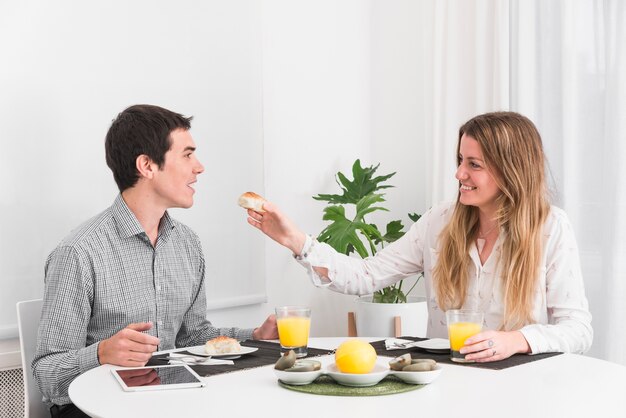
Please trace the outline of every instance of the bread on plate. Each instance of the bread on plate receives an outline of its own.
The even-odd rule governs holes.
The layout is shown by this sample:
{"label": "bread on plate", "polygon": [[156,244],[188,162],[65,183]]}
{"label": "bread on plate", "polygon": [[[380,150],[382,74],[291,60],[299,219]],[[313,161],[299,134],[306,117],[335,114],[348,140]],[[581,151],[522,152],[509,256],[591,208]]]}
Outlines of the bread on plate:
{"label": "bread on plate", "polygon": [[263,197],[253,192],[245,192],[239,197],[238,202],[239,206],[244,208],[253,210],[257,212],[265,212],[262,205],[267,201]]}
{"label": "bread on plate", "polygon": [[229,337],[223,336],[219,336],[206,342],[205,346],[205,350],[206,354],[211,355],[238,353],[241,351],[241,346],[237,340]]}

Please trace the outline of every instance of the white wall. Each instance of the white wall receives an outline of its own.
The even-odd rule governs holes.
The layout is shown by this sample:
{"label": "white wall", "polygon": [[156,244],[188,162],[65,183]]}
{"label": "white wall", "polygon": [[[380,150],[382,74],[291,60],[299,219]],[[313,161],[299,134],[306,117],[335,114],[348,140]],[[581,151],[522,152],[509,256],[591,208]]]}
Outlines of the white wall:
{"label": "white wall", "polygon": [[[374,220],[402,219],[408,226],[407,212],[421,213],[429,207],[430,164],[423,149],[428,143],[421,109],[426,105],[422,73],[428,68],[417,61],[423,40],[420,34],[429,17],[418,12],[419,5],[407,0],[389,3],[353,0],[306,2],[266,0],[256,10],[262,36],[257,45],[263,61],[258,77],[263,99],[263,149],[253,150],[262,155],[263,174],[253,183],[241,179],[230,193],[253,189],[262,192],[293,218],[304,230],[316,236],[326,224],[321,220],[324,204],[311,199],[314,194],[338,192],[333,176],[338,170],[348,172],[357,157],[365,164],[381,163],[380,172],[398,171],[387,194],[391,213]],[[53,160],[38,165],[37,181],[11,182],[13,189],[4,191],[7,204],[16,205],[18,190],[36,193],[38,203],[23,209],[24,220],[42,216],[55,225],[54,234],[47,234],[35,261],[23,267],[30,279],[3,277],[2,285],[21,289],[22,299],[42,296],[42,266],[48,252],[72,228],[109,204],[116,188],[104,163],[101,141],[111,118],[126,105],[140,101],[165,105],[185,113],[197,115],[193,130],[207,169],[193,209],[175,214],[183,219],[204,211],[213,202],[231,198],[219,187],[219,200],[211,186],[223,178],[223,173],[210,168],[222,160],[237,158],[230,150],[233,142],[217,141],[202,150],[203,139],[233,138],[227,124],[217,122],[224,110],[253,113],[233,85],[206,85],[203,79],[218,79],[231,71],[235,75],[260,69],[252,63],[227,62],[228,50],[242,40],[221,39],[223,56],[211,57],[201,45],[214,28],[233,26],[245,37],[245,23],[231,13],[201,25],[203,12],[192,2],[177,6],[178,13],[173,14],[157,4],[146,14],[164,28],[172,17],[176,24],[166,32],[172,40],[163,47],[183,50],[168,59],[177,67],[160,77],[152,75],[161,58],[158,46],[147,43],[137,46],[145,60],[137,66],[117,68],[114,60],[105,59],[115,48],[102,49],[109,37],[122,46],[125,41],[122,32],[110,29],[116,18],[111,7],[92,7],[67,1],[53,6],[5,4],[4,18],[31,14],[30,23],[13,19],[11,27],[21,33],[21,46],[56,37],[62,42],[73,42],[75,48],[56,46],[44,52],[32,68],[6,67],[1,73],[4,87],[10,86],[9,79],[32,80],[33,85],[26,96],[16,87],[2,109],[35,119],[37,123],[19,122],[31,137],[43,137],[51,125],[60,132],[45,145],[46,153],[65,145],[56,138],[90,138],[67,153],[62,165]],[[226,221],[236,227],[237,240],[252,241],[260,253],[265,252],[264,263],[253,263],[257,281],[267,280],[267,303],[209,311],[209,318],[217,325],[257,326],[279,304],[307,304],[313,308],[313,336],[345,335],[347,328],[346,312],[353,310],[353,297],[314,288],[289,252],[245,225],[245,217],[238,211]],[[6,135],[2,141],[12,156],[42,156],[40,148],[30,141],[11,142]],[[79,173],[88,173],[88,184],[99,191],[85,200],[67,179]],[[228,266],[211,264],[208,287],[219,292],[219,281],[229,276]],[[114,84],[101,80],[90,90],[84,87],[94,82],[93,66],[102,66]],[[71,207],[81,206],[67,215],[40,210],[42,206],[54,207],[60,201]],[[92,116],[88,123],[75,124],[67,113],[73,107]],[[69,62],[73,64],[62,84],[40,69],[50,66],[58,75]],[[40,228],[27,221],[14,224],[26,228],[28,237],[39,237]],[[211,220],[207,218],[203,238],[210,242],[215,232]],[[236,92],[226,103],[212,100],[214,93]],[[15,61],[23,58],[6,35],[2,49],[16,51]],[[129,94],[129,81],[144,86],[140,96]],[[98,16],[98,23],[77,18],[90,10]],[[59,21],[78,21],[77,27],[58,28]],[[240,254],[241,262],[250,264],[251,253]],[[96,35],[97,45],[87,45],[88,34]],[[175,89],[177,79],[186,82],[184,89]],[[6,319],[13,309],[6,306],[1,315]],[[202,99],[202,104],[190,102],[189,97]],[[85,118],[80,111],[71,118]],[[222,61],[217,71],[214,59]]]}
{"label": "white wall", "polygon": [[[337,191],[333,175],[339,170],[349,169],[354,159],[370,160],[370,134],[368,121],[370,116],[369,29],[369,8],[359,0],[347,1],[294,2],[292,1],[266,1],[263,15],[264,25],[263,59],[264,63],[264,125],[266,197],[276,203],[304,230],[315,236],[323,229],[322,215],[323,203],[311,199],[314,194]],[[353,298],[314,288],[310,283],[303,268],[296,263],[287,250],[268,240],[266,244],[269,305],[306,304],[312,307],[312,335],[347,335],[347,312]]]}
{"label": "white wall", "polygon": [[429,113],[425,110],[430,104],[430,65],[421,61],[430,39],[427,35],[432,20],[427,3],[410,0],[395,0],[391,2],[378,0],[372,2],[370,40],[371,49],[370,58],[371,76],[370,115],[372,163],[380,162],[383,172],[398,172],[389,182],[397,186],[386,194],[392,212],[387,217],[394,218],[402,217],[405,226],[410,222],[405,215],[410,212],[422,213],[433,204],[432,199],[432,176],[431,139],[429,129],[431,122],[426,118]]}
{"label": "white wall", "polygon": [[175,3],[151,0],[128,2],[118,0],[96,3],[71,0],[52,2],[34,0],[0,2],[0,126],[0,211],[0,338],[17,336],[15,302],[43,296],[44,263],[48,254],[69,231],[111,205],[118,192],[104,157],[104,137],[112,119],[128,105],[151,102],[194,117],[191,130],[206,170],[198,179],[195,209],[175,211],[174,216],[190,225],[202,239],[207,264],[209,305],[225,306],[266,300],[264,240],[259,236],[240,237],[249,230],[235,201],[241,192],[251,189],[263,192],[261,24],[260,6],[253,0],[239,0],[230,2],[185,0]]}
{"label": "white wall", "polygon": [[[311,199],[317,193],[339,193],[333,175],[338,171],[349,173],[354,160],[359,157],[365,165],[381,163],[380,173],[397,172],[390,182],[398,187],[387,192],[391,212],[374,220],[402,219],[406,226],[411,223],[407,216],[409,212],[423,213],[432,203],[425,198],[429,181],[429,161],[423,148],[427,142],[421,110],[425,103],[422,70],[415,47],[421,47],[420,21],[429,19],[417,13],[417,6],[409,1],[399,2],[397,7],[385,7],[381,2],[339,1],[299,2],[277,0],[264,2],[263,19],[265,185],[267,198],[277,204],[304,230],[315,236],[326,226],[321,219],[324,203]],[[267,314],[274,305],[303,304],[311,306],[313,311],[312,334],[318,336],[347,336],[347,312],[353,310],[354,297],[316,288],[311,285],[303,268],[294,261],[288,251],[272,241],[266,240],[268,291]],[[424,290],[417,286],[413,295],[422,295]]]}

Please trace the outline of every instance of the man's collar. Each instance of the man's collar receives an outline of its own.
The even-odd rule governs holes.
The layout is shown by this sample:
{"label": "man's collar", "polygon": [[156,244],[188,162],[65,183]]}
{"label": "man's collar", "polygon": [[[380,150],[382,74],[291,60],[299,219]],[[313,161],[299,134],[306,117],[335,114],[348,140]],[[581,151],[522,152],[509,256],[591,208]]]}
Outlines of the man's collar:
{"label": "man's collar", "polygon": [[[137,219],[124,200],[120,193],[115,200],[111,208],[113,216],[119,230],[121,236],[125,238],[142,234],[145,234],[145,230]],[[160,221],[159,230],[159,235],[169,235],[169,231],[175,227],[174,223],[167,211],[166,210]]]}
{"label": "man's collar", "polygon": [[167,210],[166,210],[162,218],[161,219],[159,227],[159,235],[164,234],[168,234],[169,236],[169,231],[173,229],[174,229],[175,225]]}
{"label": "man's collar", "polygon": [[125,238],[141,234],[145,232],[141,225],[134,214],[127,205],[121,194],[119,194],[112,205],[111,210],[121,236]]}

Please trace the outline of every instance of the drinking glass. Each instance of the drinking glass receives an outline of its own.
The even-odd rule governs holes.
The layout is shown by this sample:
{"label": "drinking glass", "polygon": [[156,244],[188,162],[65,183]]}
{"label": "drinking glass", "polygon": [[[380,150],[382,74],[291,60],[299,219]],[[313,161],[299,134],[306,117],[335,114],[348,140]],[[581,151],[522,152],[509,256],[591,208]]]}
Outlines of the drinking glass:
{"label": "drinking glass", "polygon": [[466,360],[464,355],[458,351],[465,345],[465,341],[470,337],[480,332],[482,329],[483,320],[484,316],[483,312],[471,310],[447,310],[446,316],[451,352],[451,360],[455,362],[464,363],[474,362],[474,360]]}
{"label": "drinking glass", "polygon": [[297,358],[306,357],[310,327],[310,321],[311,311],[309,307],[287,306],[275,308],[279,338],[282,352],[294,350]]}

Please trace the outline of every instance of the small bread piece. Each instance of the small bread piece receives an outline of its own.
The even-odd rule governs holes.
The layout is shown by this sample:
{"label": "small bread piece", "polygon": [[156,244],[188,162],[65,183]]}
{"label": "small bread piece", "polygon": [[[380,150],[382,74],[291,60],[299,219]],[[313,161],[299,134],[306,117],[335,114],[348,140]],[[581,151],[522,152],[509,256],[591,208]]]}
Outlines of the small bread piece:
{"label": "small bread piece", "polygon": [[239,206],[244,208],[253,210],[261,213],[265,212],[262,205],[267,201],[263,197],[253,192],[246,192],[239,197],[238,202]]}
{"label": "small bread piece", "polygon": [[241,351],[241,346],[237,340],[229,337],[223,336],[219,336],[206,342],[205,346],[205,350],[206,354],[213,355],[225,354],[238,353]]}

